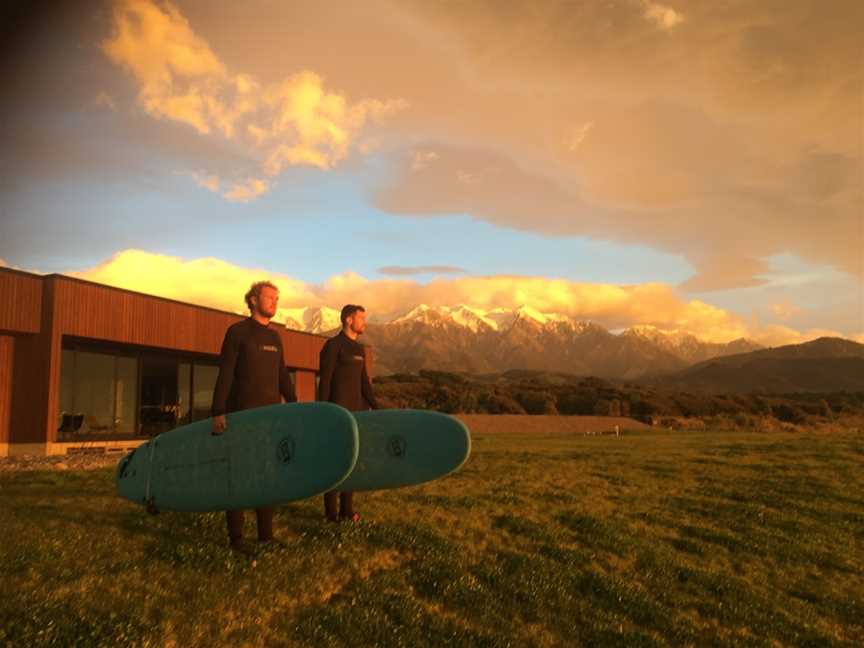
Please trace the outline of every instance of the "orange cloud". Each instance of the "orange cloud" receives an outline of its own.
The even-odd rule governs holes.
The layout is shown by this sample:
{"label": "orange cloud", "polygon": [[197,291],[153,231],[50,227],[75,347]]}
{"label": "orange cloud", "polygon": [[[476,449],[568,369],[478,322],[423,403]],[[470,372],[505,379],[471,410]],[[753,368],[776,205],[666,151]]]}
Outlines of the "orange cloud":
{"label": "orange cloud", "polygon": [[85,270],[65,273],[83,279],[149,294],[238,313],[246,312],[243,296],[253,282],[264,280],[270,280],[279,287],[281,304],[318,304],[317,297],[309,290],[304,282],[262,269],[240,267],[215,258],[204,258],[191,260],[130,249],[118,253],[103,263]]}
{"label": "orange cloud", "polygon": [[787,302],[778,303],[770,305],[769,308],[770,312],[776,317],[781,320],[787,320],[801,313],[801,309],[787,301]]}
{"label": "orange cloud", "polygon": [[[781,325],[772,325],[755,329],[751,333],[751,338],[760,344],[771,347],[781,346],[791,344],[799,344],[822,337],[846,337],[842,334],[834,330],[817,328],[809,329],[805,331],[800,331]],[[851,339],[861,342],[864,335],[851,338]]]}
{"label": "orange cloud", "polygon": [[168,4],[160,7],[148,0],[125,0],[114,5],[114,35],[102,44],[103,51],[114,63],[129,69],[139,83],[139,99],[149,113],[156,117],[164,117],[190,125],[201,133],[209,133],[212,125],[213,92],[228,80],[227,70],[210,49],[206,42],[195,35],[187,21],[175,6]]}
{"label": "orange cloud", "polygon": [[251,178],[245,183],[239,183],[234,185],[231,190],[228,191],[223,195],[228,199],[235,202],[248,202],[267,192],[269,188],[269,183],[262,179]]}
{"label": "orange cloud", "polygon": [[221,183],[219,177],[214,174],[208,174],[204,172],[194,172],[189,174],[195,181],[198,185],[211,191],[217,194],[220,190]]}
{"label": "orange cloud", "polygon": [[[369,123],[405,108],[405,101],[368,99],[352,103],[343,94],[325,89],[323,79],[311,70],[301,71],[280,82],[263,87],[252,74],[233,74],[211,49],[205,40],[194,33],[186,18],[170,2],[159,6],[150,0],[122,0],[115,5],[113,17],[114,34],[102,43],[102,49],[112,62],[128,70],[139,85],[139,101],[151,116],[187,124],[203,135],[219,133],[226,138],[237,140],[258,153],[262,172],[271,177],[277,176],[286,166],[303,165],[329,169],[345,158],[353,146],[361,150],[370,150],[369,142],[362,140],[362,132]],[[230,200],[250,201],[268,190],[270,183],[262,180],[237,183],[223,195]]]}
{"label": "orange cloud", "polygon": [[[346,303],[362,303],[373,316],[395,317],[422,303],[432,306],[451,306],[462,304],[482,309],[513,308],[526,304],[541,312],[557,313],[596,322],[611,329],[650,325],[662,330],[690,333],[705,341],[725,342],[744,337],[767,346],[802,343],[822,336],[845,337],[842,333],[831,329],[814,328],[802,331],[781,325],[748,324],[737,314],[699,300],[686,300],[671,286],[653,283],[626,286],[584,283],[538,277],[505,276],[438,278],[425,285],[407,278],[370,280],[354,272],[346,272],[332,276],[320,286],[261,268],[241,267],[216,258],[186,259],[130,249],[118,253],[95,267],[66,274],[131,290],[239,313],[246,313],[243,296],[251,283],[264,279],[272,280],[280,289],[280,309],[275,321],[287,322],[297,308],[328,306],[337,309]],[[848,338],[864,343],[864,332]]]}
{"label": "orange cloud", "polygon": [[842,336],[839,332],[820,329],[801,331],[782,326],[748,326],[738,315],[699,300],[684,300],[672,286],[655,283],[626,286],[580,283],[558,279],[512,276],[440,278],[425,285],[409,279],[369,280],[352,271],[334,275],[321,285],[315,285],[261,268],[245,268],[215,258],[185,259],[131,249],[120,252],[95,267],[67,274],[92,281],[239,313],[246,312],[243,295],[253,281],[269,279],[280,288],[280,311],[276,321],[286,321],[292,308],[327,306],[339,309],[344,303],[361,303],[375,316],[396,316],[421,303],[437,306],[466,305],[484,309],[513,308],[526,304],[541,312],[552,312],[597,322],[611,329],[648,324],[660,329],[691,333],[707,341],[724,342],[745,336],[770,346],[801,342],[825,335]]}
{"label": "orange cloud", "polygon": [[384,102],[375,100],[366,100],[350,105],[343,96],[325,91],[321,77],[312,72],[303,71],[267,89],[263,100],[274,112],[269,132],[256,127],[252,130],[258,141],[281,141],[269,154],[264,164],[265,171],[270,175],[276,175],[287,165],[305,164],[327,169],[347,156],[349,146],[365,123],[371,118],[381,117],[403,108],[405,104],[399,101]]}
{"label": "orange cloud", "polygon": [[643,0],[644,12],[643,14],[646,19],[652,22],[658,27],[665,30],[670,30],[684,21],[684,15],[665,5],[647,0]]}

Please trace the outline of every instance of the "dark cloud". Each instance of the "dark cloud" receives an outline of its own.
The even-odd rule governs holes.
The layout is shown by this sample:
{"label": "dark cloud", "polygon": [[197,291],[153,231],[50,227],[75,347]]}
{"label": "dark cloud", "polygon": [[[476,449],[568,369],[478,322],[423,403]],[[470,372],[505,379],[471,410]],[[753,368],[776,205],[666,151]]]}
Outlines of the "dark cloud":
{"label": "dark cloud", "polygon": [[696,274],[681,286],[688,291],[701,292],[762,285],[767,268],[765,258],[790,251],[813,263],[835,267],[856,274],[861,253],[855,194],[848,158],[834,155],[808,155],[799,163],[788,165],[787,171],[772,183],[747,182],[746,177],[724,177],[718,173],[712,186],[710,174],[681,182],[685,192],[675,196],[677,203],[669,207],[640,208],[637,201],[611,207],[582,196],[578,185],[569,186],[526,171],[504,155],[487,151],[454,149],[429,142],[399,156],[399,171],[375,198],[380,208],[398,214],[429,217],[462,212],[502,226],[556,236],[584,236],[630,244],[644,244],[685,257],[696,268]]}
{"label": "dark cloud", "polygon": [[[654,2],[679,13],[682,21],[665,30],[644,16],[645,2],[504,4],[491,1],[454,4],[415,3],[415,11],[442,32],[473,103],[460,96],[460,120],[484,110],[486,119],[477,118],[473,137],[448,137],[398,156],[400,174],[377,195],[378,206],[405,215],[466,213],[495,224],[554,235],[577,235],[644,245],[682,255],[697,269],[684,289],[703,291],[762,285],[768,256],[791,252],[811,263],[858,274],[863,244],[859,236],[863,71],[860,36],[864,21],[864,2],[841,0],[828,6],[815,1]],[[424,149],[442,151],[435,164],[416,169],[411,156]],[[481,178],[490,167],[498,168],[501,182],[468,184],[458,178]]]}

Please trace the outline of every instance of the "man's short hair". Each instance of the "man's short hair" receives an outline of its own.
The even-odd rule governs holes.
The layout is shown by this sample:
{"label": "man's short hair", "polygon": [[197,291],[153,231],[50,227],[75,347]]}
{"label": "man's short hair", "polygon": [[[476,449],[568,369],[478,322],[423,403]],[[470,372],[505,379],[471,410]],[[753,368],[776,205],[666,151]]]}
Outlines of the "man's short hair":
{"label": "man's short hair", "polygon": [[341,322],[343,326],[346,324],[347,319],[353,315],[358,311],[365,312],[365,308],[361,305],[349,304],[342,308],[340,316]]}
{"label": "man's short hair", "polygon": [[278,292],[279,288],[269,281],[258,281],[260,282],[253,283],[244,298],[247,305],[250,311],[254,311],[252,300],[253,297],[260,302],[260,295],[263,288],[266,287],[272,288]]}

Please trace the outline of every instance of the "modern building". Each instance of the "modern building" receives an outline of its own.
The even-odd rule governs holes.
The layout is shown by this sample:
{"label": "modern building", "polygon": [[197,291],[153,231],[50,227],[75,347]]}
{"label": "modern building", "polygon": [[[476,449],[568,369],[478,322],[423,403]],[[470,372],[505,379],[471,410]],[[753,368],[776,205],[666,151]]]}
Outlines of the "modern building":
{"label": "modern building", "polygon": [[[134,447],[156,434],[208,416],[217,373],[218,356],[226,328],[243,318],[239,315],[54,274],[43,276],[0,267],[0,456],[23,454],[59,454],[90,449],[120,450]],[[292,370],[298,401],[315,400],[319,351],[327,338],[270,324],[282,338],[285,364]]]}

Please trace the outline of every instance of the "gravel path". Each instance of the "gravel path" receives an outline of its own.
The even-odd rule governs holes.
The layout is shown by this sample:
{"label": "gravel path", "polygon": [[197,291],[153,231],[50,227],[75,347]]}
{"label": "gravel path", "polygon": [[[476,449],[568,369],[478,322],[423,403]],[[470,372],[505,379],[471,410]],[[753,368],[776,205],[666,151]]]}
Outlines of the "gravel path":
{"label": "gravel path", "polygon": [[29,455],[10,457],[0,457],[0,473],[15,471],[60,470],[83,470],[100,469],[116,466],[124,453],[120,452],[113,452],[109,453],[102,452],[98,453],[80,453],[65,455],[46,456],[42,455]]}

